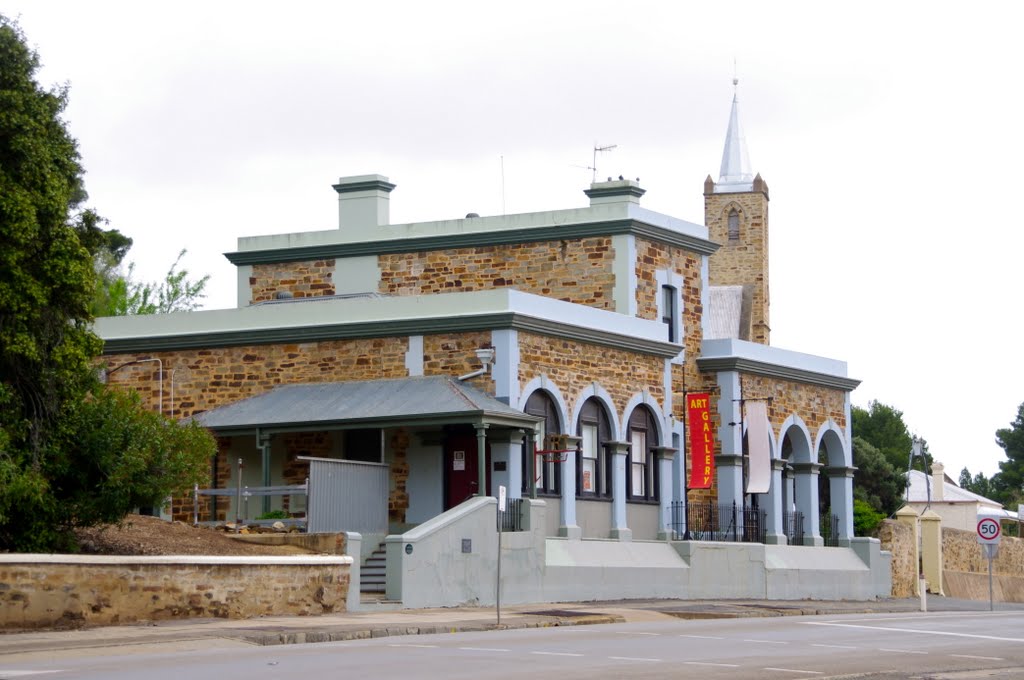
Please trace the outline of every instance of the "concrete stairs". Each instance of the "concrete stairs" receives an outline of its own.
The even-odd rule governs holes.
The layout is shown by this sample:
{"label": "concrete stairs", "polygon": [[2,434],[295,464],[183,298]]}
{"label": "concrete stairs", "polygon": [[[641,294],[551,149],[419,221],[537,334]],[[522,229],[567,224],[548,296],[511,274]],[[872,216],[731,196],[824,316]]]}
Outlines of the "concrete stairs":
{"label": "concrete stairs", "polygon": [[371,555],[364,562],[360,570],[360,594],[372,594],[382,598],[386,590],[386,556],[385,543],[381,542]]}

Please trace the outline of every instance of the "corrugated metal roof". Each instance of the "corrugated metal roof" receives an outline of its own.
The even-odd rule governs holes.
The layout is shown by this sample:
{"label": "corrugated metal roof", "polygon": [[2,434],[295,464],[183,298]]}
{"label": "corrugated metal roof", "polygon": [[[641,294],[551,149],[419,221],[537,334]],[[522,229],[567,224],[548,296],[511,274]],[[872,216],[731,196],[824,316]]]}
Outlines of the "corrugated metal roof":
{"label": "corrugated metal roof", "polygon": [[[1004,516],[1011,519],[1017,519],[1017,513],[1006,509],[998,502],[962,488],[948,481],[944,481],[942,493],[943,497],[942,503],[977,503],[985,511]],[[907,496],[910,503],[926,503],[928,498],[927,482],[934,484],[934,480],[917,470],[911,470],[907,473],[909,481]],[[932,502],[938,502],[935,498],[936,494],[933,486],[931,493]]]}
{"label": "corrugated metal roof", "polygon": [[529,426],[537,420],[473,387],[448,376],[425,376],[399,379],[284,385],[262,394],[194,416],[197,422],[213,430],[235,430],[261,428],[370,423],[413,421],[460,418],[470,421],[512,423]]}

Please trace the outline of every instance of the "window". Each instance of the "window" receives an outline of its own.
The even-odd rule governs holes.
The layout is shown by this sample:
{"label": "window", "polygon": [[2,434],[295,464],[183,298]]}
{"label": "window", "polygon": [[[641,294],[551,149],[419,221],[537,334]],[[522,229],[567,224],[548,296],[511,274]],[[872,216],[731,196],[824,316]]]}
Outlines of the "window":
{"label": "window", "polygon": [[627,468],[627,487],[630,500],[654,501],[658,499],[658,476],[653,447],[657,440],[657,428],[652,410],[645,406],[638,406],[631,415],[628,422],[630,447],[629,464]]}
{"label": "window", "polygon": [[677,289],[673,286],[667,285],[663,285],[661,289],[662,293],[662,300],[661,311],[662,321],[667,327],[667,333],[669,342],[679,342],[678,321]]}
{"label": "window", "polygon": [[728,217],[728,237],[729,241],[738,241],[740,238],[740,229],[739,212],[734,208],[730,210]]}
{"label": "window", "polygon": [[647,493],[646,483],[647,479],[647,455],[646,432],[640,431],[632,431],[631,436],[630,469],[631,475],[630,494],[634,497],[645,497]]}
{"label": "window", "polygon": [[[546,391],[536,390],[526,401],[524,412],[528,414],[544,418],[536,435],[535,444],[537,449],[544,449],[547,435],[560,433],[560,425],[558,411],[554,400]],[[536,484],[539,493],[556,494],[560,492],[561,486],[561,466],[552,460],[546,461],[539,456],[535,456],[537,480]],[[524,449],[522,474],[523,482],[523,491],[528,491],[530,487],[529,472],[529,456],[534,453]]]}
{"label": "window", "polygon": [[583,406],[578,427],[578,434],[581,438],[580,446],[577,455],[577,492],[579,496],[602,497],[610,497],[609,481],[610,473],[608,468],[609,462],[605,447],[610,438],[610,420],[601,402],[591,397]]}

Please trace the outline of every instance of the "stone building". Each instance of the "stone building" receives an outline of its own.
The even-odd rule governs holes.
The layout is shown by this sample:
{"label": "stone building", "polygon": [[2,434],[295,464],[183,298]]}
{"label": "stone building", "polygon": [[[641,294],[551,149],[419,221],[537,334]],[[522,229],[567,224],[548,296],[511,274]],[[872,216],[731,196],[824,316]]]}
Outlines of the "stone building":
{"label": "stone building", "polygon": [[[238,270],[238,306],[234,309],[97,320],[111,382],[133,386],[154,407],[175,418],[197,417],[219,437],[220,453],[212,465],[210,486],[230,489],[240,480],[247,485],[299,483],[309,474],[310,458],[382,465],[386,478],[375,501],[386,511],[386,526],[362,533],[371,545],[418,529],[476,496],[495,496],[502,485],[512,498],[537,498],[542,537],[570,553],[594,538],[624,544],[690,538],[678,508],[715,501],[764,516],[764,545],[822,546],[820,487],[838,521],[829,532],[834,544],[849,548],[853,540],[850,392],[856,385],[842,362],[769,346],[768,186],[749,169],[734,98],[719,180],[706,179],[704,225],[645,209],[639,182],[623,179],[594,183],[585,191],[589,206],[541,212],[392,225],[388,207],[394,184],[380,174],[344,177],[338,181],[339,227],[334,230],[239,238],[237,250],[226,255]],[[710,488],[689,490],[685,395],[709,393],[716,468]],[[191,499],[174,499],[174,516],[188,516]],[[224,503],[211,512],[229,518],[239,509]],[[753,489],[754,470],[764,468],[762,488]]]}

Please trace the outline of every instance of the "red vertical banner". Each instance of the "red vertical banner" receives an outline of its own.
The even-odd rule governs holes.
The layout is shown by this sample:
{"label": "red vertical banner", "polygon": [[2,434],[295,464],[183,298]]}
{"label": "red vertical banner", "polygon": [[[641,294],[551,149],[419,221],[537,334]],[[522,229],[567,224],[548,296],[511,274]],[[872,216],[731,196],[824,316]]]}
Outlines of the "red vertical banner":
{"label": "red vertical banner", "polygon": [[706,393],[693,393],[686,395],[687,421],[689,433],[691,472],[688,487],[690,489],[706,489],[712,486],[715,471],[714,460],[714,440],[710,415],[710,395]]}

